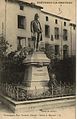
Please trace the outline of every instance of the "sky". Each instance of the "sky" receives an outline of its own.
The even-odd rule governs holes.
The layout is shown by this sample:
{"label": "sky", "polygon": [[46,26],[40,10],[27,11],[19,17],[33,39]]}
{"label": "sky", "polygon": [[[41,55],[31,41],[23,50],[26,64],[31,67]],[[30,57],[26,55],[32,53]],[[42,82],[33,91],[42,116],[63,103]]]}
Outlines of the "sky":
{"label": "sky", "polygon": [[[38,5],[42,6],[44,11],[54,14],[67,18],[69,18],[73,24],[74,22],[75,24],[76,18],[76,0],[22,0],[24,1],[32,3],[30,2],[32,2]],[[45,2],[51,2],[46,4],[45,3]],[[43,2],[44,3],[39,3],[39,2]]]}

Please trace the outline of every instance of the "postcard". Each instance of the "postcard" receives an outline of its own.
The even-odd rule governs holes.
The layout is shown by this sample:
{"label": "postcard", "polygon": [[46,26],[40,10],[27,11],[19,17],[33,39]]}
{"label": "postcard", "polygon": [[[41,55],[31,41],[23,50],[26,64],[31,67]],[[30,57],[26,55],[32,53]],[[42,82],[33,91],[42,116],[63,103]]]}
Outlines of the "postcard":
{"label": "postcard", "polygon": [[76,68],[75,70],[76,64],[76,4],[76,0],[0,0],[0,57],[0,115],[1,119],[58,119],[76,119]]}

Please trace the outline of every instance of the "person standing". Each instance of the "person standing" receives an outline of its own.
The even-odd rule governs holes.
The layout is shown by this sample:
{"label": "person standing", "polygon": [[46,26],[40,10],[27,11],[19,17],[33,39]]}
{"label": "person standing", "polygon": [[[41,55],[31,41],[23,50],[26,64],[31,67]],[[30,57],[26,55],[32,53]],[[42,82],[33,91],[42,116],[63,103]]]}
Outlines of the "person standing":
{"label": "person standing", "polygon": [[31,31],[31,34],[32,40],[34,43],[34,50],[37,51],[39,50],[38,44],[39,46],[39,41],[43,40],[42,39],[42,30],[41,25],[38,19],[39,19],[39,15],[36,13],[34,17],[34,19],[35,20],[31,21],[31,29],[30,27]]}

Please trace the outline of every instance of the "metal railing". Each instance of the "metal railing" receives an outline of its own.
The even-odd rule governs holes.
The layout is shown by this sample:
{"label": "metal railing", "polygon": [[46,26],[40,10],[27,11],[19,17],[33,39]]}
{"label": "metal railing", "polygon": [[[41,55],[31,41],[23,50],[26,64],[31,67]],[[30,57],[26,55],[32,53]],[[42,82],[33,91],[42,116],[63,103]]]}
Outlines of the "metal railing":
{"label": "metal railing", "polygon": [[70,96],[75,95],[75,86],[73,85],[68,84],[70,85],[68,85],[60,83],[59,85],[55,86],[52,84],[48,91],[46,91],[43,93],[39,95],[37,95],[36,94],[38,94],[38,90],[36,90],[37,92],[36,93],[35,96],[31,96],[27,94],[27,90],[22,89],[20,86],[17,86],[13,84],[3,83],[1,83],[0,86],[0,93],[14,100],[18,101],[22,101],[34,99],[39,99],[46,98],[57,97],[68,96],[69,95]]}

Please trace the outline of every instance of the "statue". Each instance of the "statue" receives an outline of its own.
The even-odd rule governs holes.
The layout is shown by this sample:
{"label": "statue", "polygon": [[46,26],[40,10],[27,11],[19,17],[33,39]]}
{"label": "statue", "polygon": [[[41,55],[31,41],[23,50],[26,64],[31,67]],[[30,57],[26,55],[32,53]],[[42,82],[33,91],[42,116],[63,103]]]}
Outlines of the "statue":
{"label": "statue", "polygon": [[37,13],[36,13],[34,17],[34,19],[35,20],[31,21],[31,34],[32,40],[34,43],[34,50],[37,51],[39,50],[39,41],[43,40],[42,39],[42,30],[41,25],[38,19],[39,19],[39,17]]}

